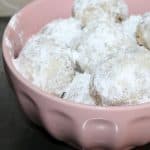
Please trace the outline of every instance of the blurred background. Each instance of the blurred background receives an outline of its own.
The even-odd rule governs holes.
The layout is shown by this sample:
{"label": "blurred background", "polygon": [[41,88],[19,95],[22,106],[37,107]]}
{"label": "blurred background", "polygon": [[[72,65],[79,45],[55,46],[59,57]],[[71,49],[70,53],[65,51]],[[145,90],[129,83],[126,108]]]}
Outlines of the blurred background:
{"label": "blurred background", "polygon": [[11,16],[12,15],[26,4],[32,0],[0,0],[0,16],[2,17]]}
{"label": "blurred background", "polygon": [[[42,129],[36,126],[27,120],[26,118],[20,109],[19,105],[18,105],[16,96],[15,95],[9,85],[6,78],[2,60],[2,36],[5,28],[11,16],[25,5],[33,0],[0,0],[0,150],[74,150],[68,146],[67,145],[56,140],[51,137]],[[150,144],[139,148],[135,148],[138,150],[150,150]]]}

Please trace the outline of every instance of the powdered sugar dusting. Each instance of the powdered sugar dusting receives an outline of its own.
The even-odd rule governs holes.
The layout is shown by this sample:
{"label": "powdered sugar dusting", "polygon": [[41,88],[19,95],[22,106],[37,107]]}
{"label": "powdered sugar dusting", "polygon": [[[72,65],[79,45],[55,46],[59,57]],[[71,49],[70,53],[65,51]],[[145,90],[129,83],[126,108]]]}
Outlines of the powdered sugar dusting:
{"label": "powdered sugar dusting", "polygon": [[[91,105],[111,106],[118,105],[132,105],[150,102],[150,96],[149,92],[150,86],[150,78],[149,80],[150,72],[149,70],[150,66],[150,52],[148,51],[150,31],[150,25],[146,22],[149,22],[150,14],[146,14],[143,16],[128,16],[128,8],[123,0],[75,0],[73,10],[74,12],[74,16],[67,19],[58,19],[51,22],[45,26],[35,35],[28,40],[17,59],[13,59],[13,62],[17,70],[27,79],[42,90],[53,94],[67,101]],[[17,15],[12,18],[12,20],[9,25],[12,29],[16,30],[16,28],[19,23],[18,17]],[[24,32],[23,31],[18,34],[21,43],[23,43]],[[138,41],[137,35],[147,35],[142,37],[142,41]],[[10,47],[9,41],[6,41],[7,45]],[[138,32],[139,27],[143,29]]]}
{"label": "powdered sugar dusting", "polygon": [[101,65],[97,70],[94,76],[93,77],[93,84],[94,90],[95,90],[99,93],[101,93],[101,97],[98,98],[102,101],[102,106],[118,105],[127,105],[140,104],[145,102],[149,102],[150,96],[149,90],[150,86],[150,77],[149,79],[150,73],[150,54],[147,50],[147,52],[142,51],[140,52],[131,54],[127,54],[126,56],[113,58],[108,60]]}
{"label": "powdered sugar dusting", "polygon": [[64,99],[73,101],[73,102],[86,104],[91,105],[95,105],[95,104],[91,96],[90,95],[90,85],[91,75],[89,74],[85,74],[87,73],[83,74],[77,73],[74,78],[72,82],[65,91]]}
{"label": "powdered sugar dusting", "polygon": [[118,22],[124,20],[128,15],[128,8],[124,1],[122,0],[75,0],[75,3],[73,11],[76,18],[80,19],[83,25],[87,25],[88,23],[94,21],[92,20],[97,20],[98,18],[103,20],[103,17],[107,15],[107,20],[112,20]]}

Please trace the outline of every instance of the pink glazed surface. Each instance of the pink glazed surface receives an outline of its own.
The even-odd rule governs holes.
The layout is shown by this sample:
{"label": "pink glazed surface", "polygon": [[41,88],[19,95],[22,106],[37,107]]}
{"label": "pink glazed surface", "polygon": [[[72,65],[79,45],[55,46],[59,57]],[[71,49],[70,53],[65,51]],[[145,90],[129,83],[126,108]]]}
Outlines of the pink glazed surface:
{"label": "pink glazed surface", "polygon": [[[5,69],[9,79],[12,84],[22,108],[30,120],[42,126],[47,130],[49,134],[53,135],[57,139],[63,141],[74,146],[79,149],[91,150],[110,149],[118,150],[129,149],[134,146],[143,145],[150,142],[150,104],[139,105],[135,106],[119,107],[112,107],[104,108],[93,106],[89,106],[65,102],[58,98],[47,93],[42,92],[41,90],[33,86],[30,82],[25,80],[15,69],[12,63],[12,58],[16,57],[26,41],[30,37],[40,29],[44,25],[50,21],[59,18],[65,18],[71,16],[72,0],[36,0],[27,6],[12,18],[7,27],[4,35],[3,42],[3,54]],[[131,13],[143,13],[150,10],[150,0],[125,0],[128,2]]]}

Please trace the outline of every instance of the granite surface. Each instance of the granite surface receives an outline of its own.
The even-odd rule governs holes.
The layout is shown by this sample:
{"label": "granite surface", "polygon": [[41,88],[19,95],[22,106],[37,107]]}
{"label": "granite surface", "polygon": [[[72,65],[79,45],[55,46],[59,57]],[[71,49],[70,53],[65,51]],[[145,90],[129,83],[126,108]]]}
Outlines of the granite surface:
{"label": "granite surface", "polygon": [[[1,55],[1,41],[3,32],[6,25],[9,19],[10,18],[0,18],[0,150],[74,150],[63,143],[62,143],[54,139],[44,131],[44,129],[39,128],[28,121],[28,120],[24,115],[21,110],[17,102],[17,99],[11,89],[6,79],[3,67]],[[135,148],[138,150],[150,150],[150,145],[145,146],[140,148]]]}

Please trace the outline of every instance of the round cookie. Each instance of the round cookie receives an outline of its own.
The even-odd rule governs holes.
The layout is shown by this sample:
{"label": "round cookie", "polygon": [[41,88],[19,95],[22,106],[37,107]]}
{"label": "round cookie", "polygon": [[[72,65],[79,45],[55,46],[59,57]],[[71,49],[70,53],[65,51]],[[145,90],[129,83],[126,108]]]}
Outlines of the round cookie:
{"label": "round cookie", "polygon": [[61,96],[62,93],[66,87],[72,80],[74,76],[75,72],[75,67],[73,62],[71,59],[71,55],[70,49],[66,50],[66,52],[62,52],[65,50],[60,47],[57,46],[46,36],[38,34],[30,39],[26,44],[22,51],[21,52],[18,58],[14,59],[13,62],[16,68],[25,78],[29,80],[35,85],[39,87],[44,91],[56,94],[57,96]]}
{"label": "round cookie", "polygon": [[145,47],[149,50],[150,50],[150,13],[146,13],[143,17],[137,29],[136,36],[138,44]]}
{"label": "round cookie", "polygon": [[95,105],[95,101],[94,100],[90,95],[90,89],[91,75],[86,73],[82,74],[80,73],[76,73],[76,74],[72,82],[65,91],[64,93],[64,97],[62,97],[66,100],[70,101],[70,100],[77,103],[91,105]]}
{"label": "round cookie", "polygon": [[97,18],[102,18],[102,21],[104,16],[107,20],[114,20],[115,22],[119,22],[125,19],[128,15],[128,8],[124,1],[122,0],[75,0],[74,5],[73,11],[73,15],[82,22],[83,26],[87,25],[90,22],[94,20],[97,20]]}
{"label": "round cookie", "polygon": [[150,88],[150,77],[149,79],[150,73],[150,53],[147,51],[141,51],[141,52],[123,55],[115,58],[110,59],[105,62],[98,67],[93,75],[91,85],[92,89],[91,89],[93,97],[96,97],[96,101],[103,106],[107,106],[128,105],[140,104],[144,103],[149,102],[150,94],[149,90]]}
{"label": "round cookie", "polygon": [[76,48],[80,41],[81,33],[82,35],[81,25],[80,21],[74,18],[69,18],[67,19],[61,19],[55,20],[48,24],[43,28],[42,27],[41,34],[43,34],[49,36],[52,41],[57,45],[60,47],[65,48],[77,49]]}

